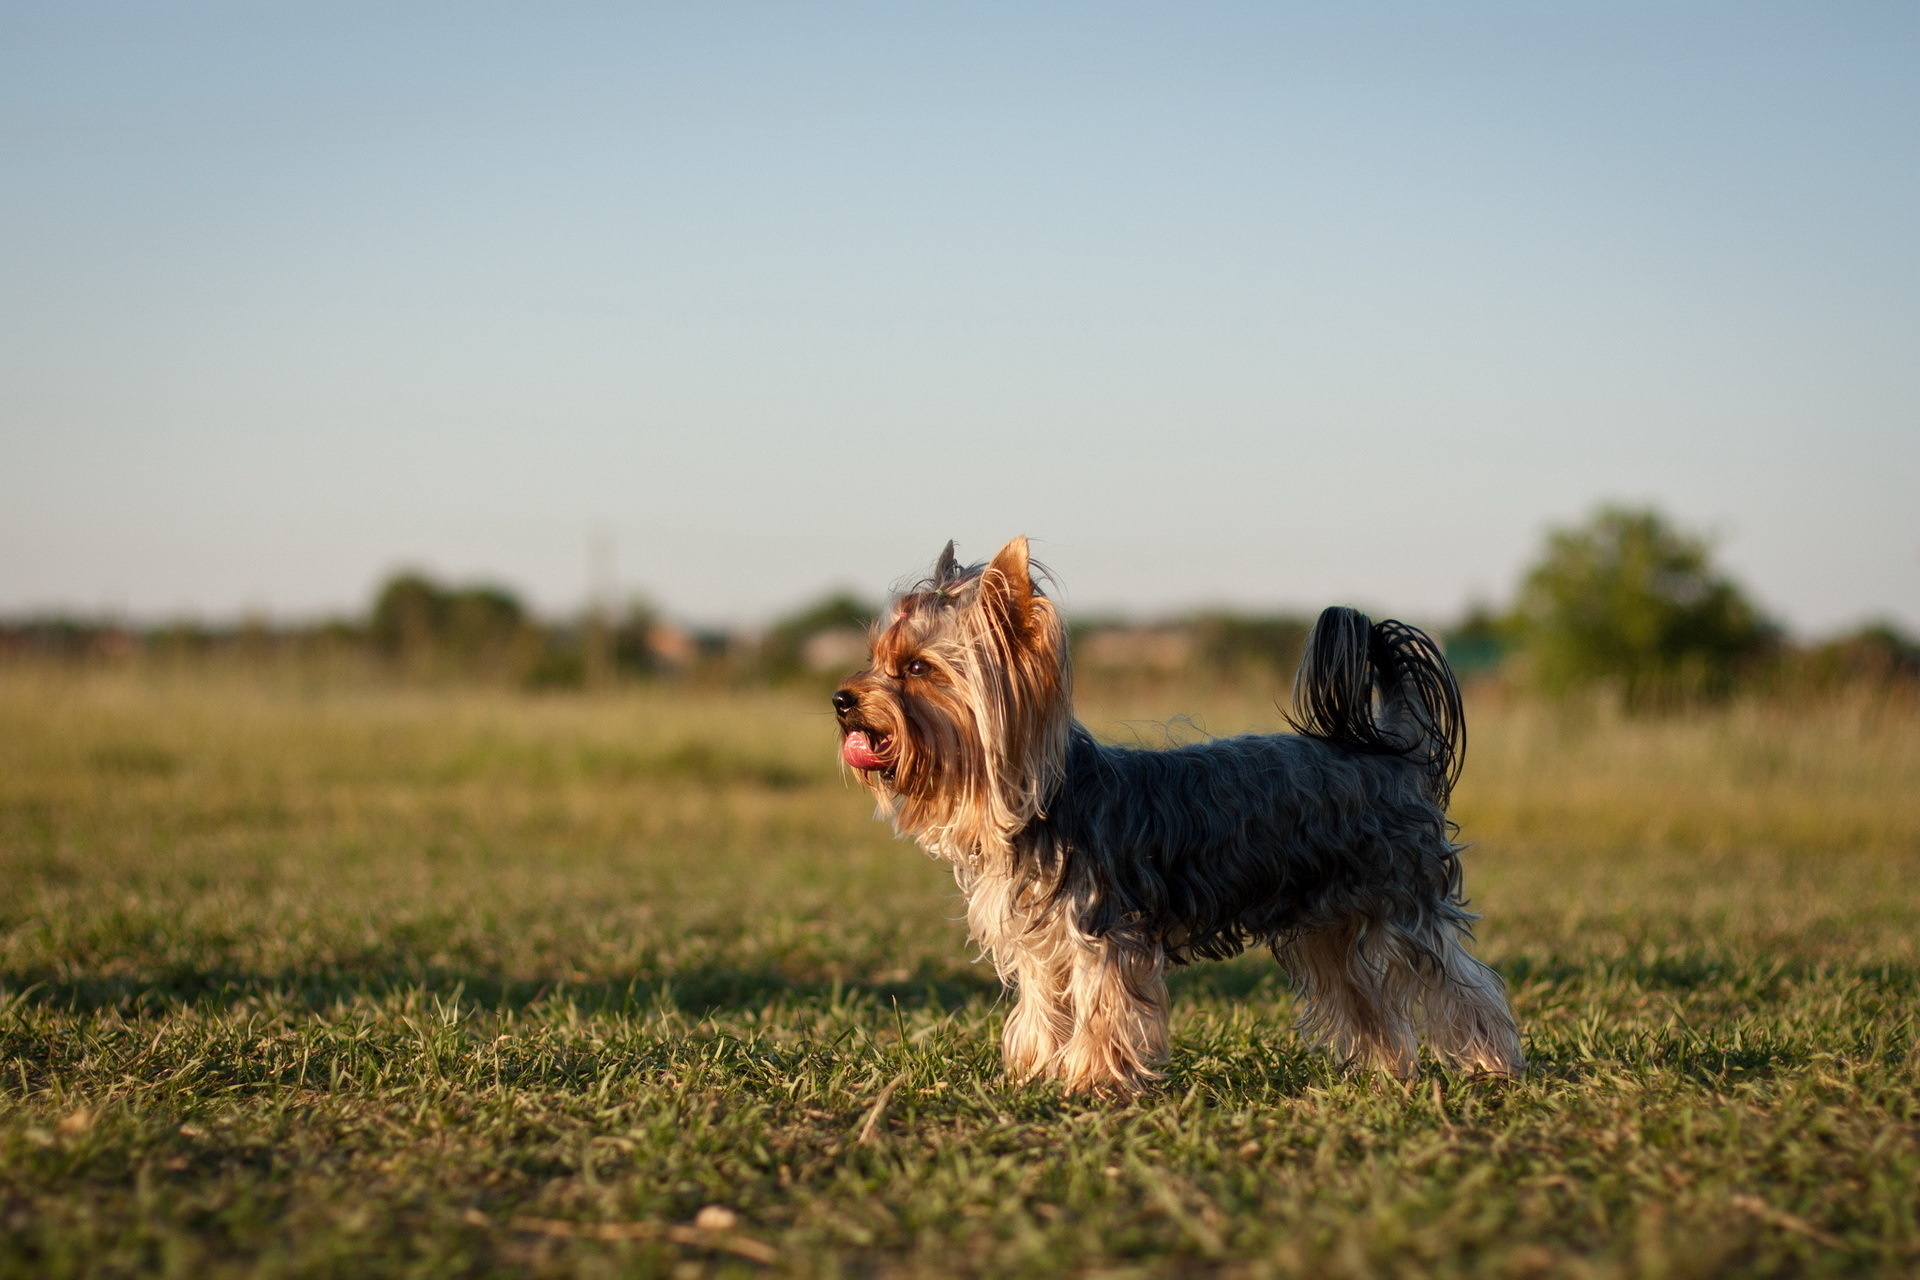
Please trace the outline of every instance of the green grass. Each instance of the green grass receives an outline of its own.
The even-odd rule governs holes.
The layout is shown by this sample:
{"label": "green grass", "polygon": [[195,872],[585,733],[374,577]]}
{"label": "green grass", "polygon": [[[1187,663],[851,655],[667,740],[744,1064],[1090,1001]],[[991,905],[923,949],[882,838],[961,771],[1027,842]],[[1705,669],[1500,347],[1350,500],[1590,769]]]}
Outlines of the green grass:
{"label": "green grass", "polygon": [[[997,1078],[998,990],[965,949],[950,877],[871,820],[868,802],[839,776],[818,697],[639,692],[597,698],[306,686],[267,678],[11,669],[0,681],[0,1273],[19,1275],[825,1275],[1620,1276],[1910,1274],[1920,1265],[1920,954],[1920,708],[1861,700],[1640,722],[1480,699],[1459,803],[1485,955],[1509,977],[1536,1070],[1516,1085],[1427,1073],[1412,1087],[1347,1078],[1295,1040],[1286,988],[1264,956],[1175,976],[1175,1057],[1164,1089],[1128,1105],[1081,1101]],[[1088,708],[1104,732],[1151,738],[1176,710],[1220,732],[1276,721],[1256,697],[1134,694]],[[688,1225],[710,1204],[739,1215],[731,1230]]]}

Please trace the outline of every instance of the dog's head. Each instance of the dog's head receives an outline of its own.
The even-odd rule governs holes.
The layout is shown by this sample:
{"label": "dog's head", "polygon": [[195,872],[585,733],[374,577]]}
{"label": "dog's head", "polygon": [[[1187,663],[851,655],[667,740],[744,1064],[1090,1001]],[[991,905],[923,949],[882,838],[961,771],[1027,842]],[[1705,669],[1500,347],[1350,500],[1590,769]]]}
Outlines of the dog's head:
{"label": "dog's head", "polygon": [[832,695],[841,733],[842,758],[891,810],[904,831],[978,849],[997,831],[1008,837],[1037,815],[1059,776],[1071,714],[1070,670],[1064,628],[1057,609],[1034,581],[1045,573],[1031,561],[1025,537],[1008,542],[987,565],[960,567],[949,543],[931,576],[897,599],[873,638],[869,667],[850,678]]}

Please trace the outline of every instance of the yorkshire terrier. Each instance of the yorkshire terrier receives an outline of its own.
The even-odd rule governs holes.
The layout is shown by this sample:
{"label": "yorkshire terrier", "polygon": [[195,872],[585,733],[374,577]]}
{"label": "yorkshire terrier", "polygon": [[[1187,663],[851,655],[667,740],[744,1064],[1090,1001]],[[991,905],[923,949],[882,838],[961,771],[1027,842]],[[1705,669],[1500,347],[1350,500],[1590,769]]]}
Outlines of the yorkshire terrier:
{"label": "yorkshire terrier", "polygon": [[1417,628],[1329,607],[1314,626],[1295,682],[1290,734],[1236,736],[1158,750],[1101,745],[1073,716],[1066,629],[1024,538],[1015,538],[984,565],[959,566],[950,542],[932,574],[896,600],[873,637],[870,664],[833,693],[843,755],[899,831],[951,865],[966,898],[969,929],[1017,997],[1002,1034],[1004,1064],[1013,1079],[1057,1079],[1070,1090],[1131,1094],[1155,1081],[1168,1050],[1167,965],[1235,956],[1254,943],[1269,947],[1292,981],[1302,1034],[1355,1066],[1411,1077],[1420,1038],[1453,1065],[1506,1077],[1523,1071],[1522,1049],[1499,976],[1465,950],[1476,916],[1467,909],[1446,806],[1463,757],[1464,726],[1457,684],[1439,649]]}

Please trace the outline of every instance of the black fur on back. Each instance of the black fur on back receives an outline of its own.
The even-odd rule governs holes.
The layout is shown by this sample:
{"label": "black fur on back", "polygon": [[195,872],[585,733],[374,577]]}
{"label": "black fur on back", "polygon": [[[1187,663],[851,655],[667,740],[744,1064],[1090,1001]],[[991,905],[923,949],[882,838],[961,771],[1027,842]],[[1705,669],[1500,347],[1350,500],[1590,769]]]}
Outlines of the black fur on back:
{"label": "black fur on back", "polygon": [[1273,945],[1339,919],[1363,918],[1420,937],[1422,923],[1442,918],[1466,928],[1472,919],[1460,897],[1460,867],[1445,819],[1420,768],[1399,754],[1357,752],[1306,734],[1246,735],[1157,750],[1102,745],[1078,724],[1070,737],[1065,778],[1046,815],[1024,831],[1018,845],[1040,884],[1051,883],[1053,899],[1070,903],[1080,928],[1090,935],[1141,935],[1160,945],[1173,963],[1231,957],[1251,943]]}
{"label": "black fur on back", "polygon": [[1295,681],[1290,723],[1298,732],[1359,753],[1402,756],[1421,765],[1436,804],[1445,809],[1464,762],[1466,731],[1458,684],[1440,648],[1422,630],[1392,619],[1375,624],[1358,610],[1337,606],[1324,610],[1309,635]]}
{"label": "black fur on back", "polygon": [[1329,608],[1311,632],[1296,684],[1294,734],[1246,735],[1160,750],[1105,746],[1076,723],[1070,736],[1062,784],[1016,844],[1033,884],[1050,885],[1052,898],[1070,902],[1080,928],[1089,935],[1149,935],[1173,963],[1230,957],[1251,943],[1275,946],[1334,921],[1359,919],[1392,928],[1420,950],[1437,923],[1468,933],[1473,919],[1462,898],[1460,864],[1444,810],[1464,752],[1464,724],[1457,685],[1443,656],[1424,632],[1393,620],[1375,624],[1354,609]]}

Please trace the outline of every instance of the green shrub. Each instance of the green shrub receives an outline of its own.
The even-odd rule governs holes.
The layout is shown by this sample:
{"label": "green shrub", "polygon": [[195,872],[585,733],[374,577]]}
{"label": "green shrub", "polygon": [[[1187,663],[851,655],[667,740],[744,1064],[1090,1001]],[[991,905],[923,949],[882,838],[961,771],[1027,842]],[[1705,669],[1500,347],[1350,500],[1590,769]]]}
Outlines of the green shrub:
{"label": "green shrub", "polygon": [[1708,540],[1674,528],[1654,509],[1603,507],[1583,526],[1550,532],[1546,553],[1525,577],[1512,626],[1532,679],[1546,691],[1561,693],[1602,683],[1616,685],[1630,704],[1725,693],[1779,645],[1779,630],[1713,562]]}
{"label": "green shrub", "polygon": [[824,598],[777,622],[766,634],[759,651],[759,665],[764,674],[777,679],[796,676],[807,670],[805,651],[808,641],[824,633],[836,631],[865,632],[878,616],[879,609],[847,593],[837,593]]}
{"label": "green shrub", "polygon": [[481,585],[448,589],[417,573],[400,573],[387,581],[376,597],[368,632],[377,650],[417,675],[445,671],[509,674],[523,669],[540,646],[536,630],[519,600],[503,588]]}

